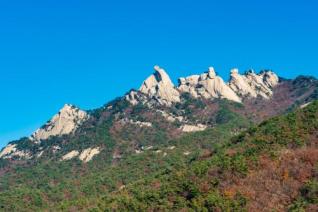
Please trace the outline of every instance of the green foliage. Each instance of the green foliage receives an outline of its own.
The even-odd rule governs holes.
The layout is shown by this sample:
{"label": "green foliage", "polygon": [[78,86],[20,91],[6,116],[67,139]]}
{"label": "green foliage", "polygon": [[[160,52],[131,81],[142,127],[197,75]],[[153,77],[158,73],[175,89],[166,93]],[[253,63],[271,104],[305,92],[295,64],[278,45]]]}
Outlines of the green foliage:
{"label": "green foliage", "polygon": [[314,179],[305,184],[300,190],[301,195],[300,196],[300,197],[295,200],[289,207],[289,211],[294,212],[302,211],[306,211],[307,206],[310,204],[318,204],[318,181]]}
{"label": "green foliage", "polygon": [[[153,145],[155,150],[162,150],[162,154],[151,151],[145,151],[140,154],[127,154],[117,161],[112,159],[113,150],[120,146],[109,133],[111,123],[101,119],[93,128],[72,137],[66,143],[65,138],[51,138],[48,144],[41,144],[44,149],[53,144],[63,145],[63,151],[57,154],[58,158],[68,151],[75,149],[81,149],[94,145],[104,146],[104,150],[91,162],[84,164],[75,159],[67,162],[61,162],[57,159],[51,159],[45,158],[23,166],[12,167],[11,171],[1,176],[0,181],[0,210],[9,211],[177,211],[245,211],[250,199],[234,189],[229,191],[223,189],[232,187],[227,179],[244,179],[249,173],[260,157],[265,155],[275,160],[277,152],[284,148],[296,149],[309,143],[311,137],[318,131],[318,101],[301,110],[297,110],[293,113],[271,119],[238,135],[239,129],[247,128],[251,124],[239,116],[233,114],[227,106],[221,109],[221,123],[212,129],[200,132],[187,134],[173,140],[168,139],[165,132],[160,130],[158,126],[154,126],[155,131],[139,132],[135,134],[145,144]],[[317,204],[318,183],[315,179],[304,185],[300,191],[301,197],[289,207],[291,211],[302,210],[309,204]],[[124,138],[129,138],[130,134],[135,129],[129,129]],[[114,110],[123,109],[125,105],[118,104]],[[138,115],[141,109],[137,107],[134,112]],[[176,146],[174,150],[167,148],[172,145]],[[121,144],[122,149],[130,144]],[[191,152],[185,156],[184,152]]]}
{"label": "green foliage", "polygon": [[237,103],[230,103],[230,102],[226,100],[222,100],[221,102],[220,100],[220,108],[217,113],[216,116],[215,120],[217,124],[223,124],[228,123],[235,120],[239,119],[243,120],[244,118],[237,113],[233,112],[229,107],[234,105],[234,108],[240,108],[242,107],[241,104]]}
{"label": "green foliage", "polygon": [[301,190],[301,194],[305,199],[307,201],[312,204],[318,204],[318,182],[317,180],[313,180],[306,183]]}

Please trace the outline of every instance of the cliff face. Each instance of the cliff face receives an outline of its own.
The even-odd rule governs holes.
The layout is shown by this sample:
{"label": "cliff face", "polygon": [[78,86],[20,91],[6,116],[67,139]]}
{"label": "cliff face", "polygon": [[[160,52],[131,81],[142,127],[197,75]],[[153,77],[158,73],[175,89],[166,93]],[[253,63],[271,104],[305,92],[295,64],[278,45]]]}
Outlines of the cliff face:
{"label": "cliff face", "polygon": [[233,69],[231,72],[231,78],[229,83],[229,87],[234,91],[241,97],[255,98],[258,96],[268,99],[272,96],[273,92],[272,91],[273,88],[278,85],[279,81],[278,77],[275,73],[271,71],[261,72],[260,74],[256,74],[252,71],[247,72],[244,76],[239,74],[237,69]]}
{"label": "cliff face", "polygon": [[[259,96],[268,100],[272,96],[274,87],[278,85],[279,79],[275,73],[271,71],[264,71],[256,75],[252,70],[243,75],[238,74],[238,69],[233,69],[231,72],[231,78],[229,83],[225,83],[223,79],[217,75],[213,67],[210,67],[207,72],[197,75],[179,78],[179,86],[174,86],[169,76],[163,69],[158,66],[155,66],[155,73],[144,81],[139,91],[151,99],[155,99],[160,104],[169,106],[173,103],[180,102],[180,97],[182,93],[189,93],[193,98],[216,99],[227,99],[236,102],[241,102],[245,98],[255,98]],[[127,95],[127,99],[133,104],[138,104],[138,97],[137,93],[132,92]]]}
{"label": "cliff face", "polygon": [[163,69],[158,66],[155,66],[154,69],[155,69],[155,73],[147,78],[143,83],[139,90],[143,93],[153,98],[157,99],[160,103],[169,105],[172,103],[181,101],[180,100],[180,94],[176,88],[175,87],[167,73]]}
{"label": "cliff face", "polygon": [[87,113],[74,106],[66,104],[53,118],[42,127],[40,128],[35,132],[31,135],[31,140],[38,142],[48,139],[51,136],[63,135],[71,133],[75,131],[84,121],[88,119],[88,117]]}
{"label": "cliff face", "polygon": [[[66,135],[73,133],[80,127],[82,123],[88,120],[89,116],[86,112],[72,105],[67,104],[44,125],[33,133],[28,139],[28,142],[38,145],[43,141],[48,140],[50,137]],[[30,149],[22,149],[20,143],[9,143],[0,153],[0,158],[10,159],[15,158],[20,158],[29,159],[35,156],[35,155],[31,153]],[[41,147],[37,147],[37,157],[41,157],[43,153]],[[53,146],[54,152],[55,152],[61,148],[58,146]]]}
{"label": "cliff face", "polygon": [[200,97],[208,99],[211,98],[219,98],[231,100],[237,102],[241,102],[241,100],[231,88],[225,83],[221,77],[217,76],[214,70],[211,66],[207,72],[200,75],[195,75],[188,77],[184,78],[180,78],[179,81],[180,83],[178,89],[182,92],[186,92],[190,93],[193,97],[197,98]]}

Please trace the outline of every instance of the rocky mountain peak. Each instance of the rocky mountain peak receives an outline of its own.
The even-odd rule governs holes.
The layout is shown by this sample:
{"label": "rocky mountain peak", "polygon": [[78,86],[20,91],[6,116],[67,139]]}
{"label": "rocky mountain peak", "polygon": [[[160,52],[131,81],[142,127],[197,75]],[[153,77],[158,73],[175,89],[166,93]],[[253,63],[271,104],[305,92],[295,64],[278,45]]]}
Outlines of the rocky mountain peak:
{"label": "rocky mountain peak", "polygon": [[264,84],[265,83],[268,87],[273,88],[279,83],[279,77],[272,71],[263,71],[259,74],[263,77]]}
{"label": "rocky mountain peak", "polygon": [[210,79],[214,79],[212,78],[216,77],[216,73],[213,67],[209,67],[208,72],[208,76]]}
{"label": "rocky mountain peak", "polygon": [[[272,96],[273,88],[280,82],[278,77],[273,71],[263,71],[258,74],[251,70],[246,71],[242,76],[237,68],[232,69],[230,73],[230,81],[226,84],[221,77],[217,75],[213,67],[209,67],[207,71],[201,74],[178,78],[179,83],[178,87],[175,87],[167,73],[163,69],[158,66],[154,66],[155,73],[148,77],[143,83],[139,91],[148,97],[148,98],[157,100],[160,104],[169,105],[176,102],[180,102],[180,97],[182,93],[189,93],[192,97],[209,99],[222,98],[241,103],[244,98],[255,98],[259,96],[268,99]],[[126,99],[135,105],[141,102],[137,99],[141,99],[145,102],[144,98],[138,97],[138,92],[130,92],[126,97]]]}
{"label": "rocky mountain peak", "polygon": [[159,67],[160,66],[156,66],[154,67],[155,73],[148,77],[143,83],[139,90],[143,93],[151,97],[151,98],[155,98],[158,102],[164,104],[169,105],[174,102],[179,102],[180,100],[180,95],[177,89],[176,89],[169,76],[165,71],[165,70]]}
{"label": "rocky mountain peak", "polygon": [[72,111],[72,110],[77,108],[77,107],[70,104],[66,104],[60,109],[59,113],[67,113],[68,111]]}
{"label": "rocky mountain peak", "polygon": [[233,101],[240,102],[241,102],[240,98],[236,95],[236,93],[229,88],[226,84],[221,77],[217,76],[215,71],[213,67],[210,67],[207,72],[204,73],[200,75],[195,75],[188,77],[184,78],[180,78],[179,81],[180,83],[178,89],[182,92],[186,93],[190,93],[194,98],[196,98],[200,97],[208,99],[219,98],[225,98]]}
{"label": "rocky mountain peak", "polygon": [[74,132],[84,121],[88,119],[88,114],[84,111],[74,106],[69,104],[65,104],[63,108],[49,121],[35,132],[31,135],[30,139],[36,142],[39,142],[43,140],[47,139],[51,136],[58,136],[68,134]]}
{"label": "rocky mountain peak", "polygon": [[262,71],[261,73],[257,74],[252,70],[247,71],[244,75],[240,75],[238,69],[237,70],[236,68],[231,70],[231,77],[229,83],[229,87],[241,97],[251,98],[255,98],[258,96],[268,99],[272,96],[272,88],[276,86],[279,82],[279,78],[278,77],[274,72],[270,71]]}
{"label": "rocky mountain peak", "polygon": [[232,68],[234,69],[231,69],[230,73],[231,77],[234,76],[238,75],[239,74],[239,70],[236,68]]}

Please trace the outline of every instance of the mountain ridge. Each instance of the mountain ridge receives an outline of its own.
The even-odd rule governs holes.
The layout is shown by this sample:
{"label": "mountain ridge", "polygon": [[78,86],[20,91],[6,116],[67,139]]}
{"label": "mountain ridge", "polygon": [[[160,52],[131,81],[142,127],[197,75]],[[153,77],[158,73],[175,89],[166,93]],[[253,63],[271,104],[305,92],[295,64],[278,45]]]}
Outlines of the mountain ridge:
{"label": "mountain ridge", "polygon": [[[316,201],[310,196],[301,197],[302,186],[311,193],[315,192],[314,162],[318,156],[316,146],[318,80],[312,77],[300,76],[295,79],[288,80],[280,79],[278,85],[272,86],[270,77],[264,77],[268,72],[255,73],[249,72],[241,77],[246,84],[236,83],[245,89],[239,102],[220,97],[205,96],[195,96],[188,92],[178,93],[178,101],[169,104],[169,91],[179,92],[160,68],[156,67],[156,71],[163,72],[158,76],[150,76],[141,86],[144,92],[133,90],[99,108],[88,111],[83,111],[73,105],[66,105],[49,121],[37,133],[39,140],[26,137],[9,143],[0,153],[0,210],[11,211],[39,211],[43,210],[64,211],[145,211],[175,211],[204,209],[208,211],[223,210],[244,210],[257,211],[263,208],[274,209],[299,208],[299,202],[305,198],[300,207],[315,207],[309,205]],[[201,77],[194,77],[194,83],[189,83],[196,94],[198,81],[209,84],[207,88],[222,88],[214,85],[220,82],[229,89],[230,85],[218,79],[213,68]],[[269,97],[262,95],[269,91],[265,88],[256,91],[263,93],[255,97],[255,83],[260,81],[270,88]],[[271,194],[277,191],[282,194],[283,199]],[[199,92],[203,95],[207,89],[203,87]],[[270,184],[275,183],[275,187],[261,186]],[[253,193],[256,184],[260,191]],[[131,102],[129,97],[134,97],[135,101]],[[299,156],[302,160],[294,160]],[[246,90],[247,85],[252,87]],[[306,184],[305,180],[311,181]]]}
{"label": "mountain ridge", "polygon": [[[191,121],[184,117],[181,110],[176,114],[169,112],[169,107],[174,108],[174,105],[183,104],[185,94],[189,94],[191,98],[212,101],[219,99],[229,99],[242,104],[246,107],[253,107],[251,109],[259,107],[254,104],[258,101],[267,105],[274,98],[276,102],[276,95],[274,91],[285,85],[288,81],[281,80],[273,71],[261,71],[258,75],[251,71],[247,71],[244,75],[240,75],[237,69],[232,69],[230,81],[226,84],[221,78],[217,76],[214,68],[210,67],[208,71],[200,75],[193,75],[189,77],[179,79],[179,86],[174,86],[168,74],[158,66],[154,66],[155,73],[146,79],[142,84],[139,91],[133,90],[127,93],[124,97],[120,98],[130,103],[132,108],[142,104],[149,108],[163,108],[157,110],[166,121],[172,123],[178,122],[181,125],[177,128],[178,134],[185,132],[201,131],[214,126],[203,122],[199,118]],[[84,123],[91,118],[89,113],[81,110],[75,106],[66,104],[54,117],[30,136],[30,142],[39,143],[43,140],[47,140],[52,136],[61,136],[74,133]],[[31,158],[28,151],[24,150],[19,150],[16,148],[18,144],[10,144],[1,150],[1,157],[7,158],[18,157]],[[119,119],[120,125],[132,125],[151,128],[153,127],[152,120],[144,120],[126,118]],[[309,80],[304,83],[314,83],[316,78],[310,78],[302,77]],[[290,101],[285,107],[281,107],[282,112],[294,102]],[[39,148],[37,155],[41,158],[43,151]],[[236,94],[231,92],[229,96],[223,94],[228,94],[228,90],[236,90]],[[109,105],[104,108],[110,112],[113,106]],[[209,89],[202,92],[201,86],[205,87]],[[61,147],[55,146],[53,152],[55,152]],[[197,87],[201,90],[197,93]],[[237,96],[233,100],[233,94]],[[94,146],[86,148],[98,148]],[[269,107],[264,106],[264,110]],[[309,101],[305,100],[304,104]],[[199,114],[201,109],[198,109]]]}
{"label": "mountain ridge", "polygon": [[98,155],[99,159],[86,164],[75,163],[77,159],[61,162],[52,160],[45,161],[19,168],[0,178],[0,208],[9,211],[32,211],[36,210],[75,211],[179,211],[204,209],[208,211],[256,211],[266,209],[287,209],[316,211],[317,205],[314,194],[316,182],[314,165],[318,158],[317,144],[317,130],[318,102],[316,101],[301,109],[297,109],[291,113],[272,118],[233,136],[228,134],[231,128],[228,124],[236,127],[238,123],[230,122],[205,131],[187,134],[180,138],[162,145],[141,147],[141,152],[123,157],[117,162],[109,166],[105,166],[104,157]]}
{"label": "mountain ridge", "polygon": [[[229,82],[225,83],[223,79],[217,75],[213,67],[210,67],[207,72],[199,75],[192,75],[188,77],[182,77],[178,79],[179,85],[175,86],[172,82],[168,74],[163,69],[158,66],[154,66],[155,73],[145,80],[139,90],[140,92],[149,96],[157,100],[161,104],[171,105],[173,103],[180,102],[180,95],[183,93],[189,93],[195,98],[201,97],[204,98],[224,98],[238,102],[242,102],[242,98],[256,98],[258,95],[268,99],[272,94],[272,90],[279,82],[279,78],[273,71],[262,71],[258,74],[255,74],[254,71],[249,71],[242,75],[238,74],[238,69],[231,69],[231,77]],[[133,91],[125,97],[133,104],[137,104],[136,92]]]}

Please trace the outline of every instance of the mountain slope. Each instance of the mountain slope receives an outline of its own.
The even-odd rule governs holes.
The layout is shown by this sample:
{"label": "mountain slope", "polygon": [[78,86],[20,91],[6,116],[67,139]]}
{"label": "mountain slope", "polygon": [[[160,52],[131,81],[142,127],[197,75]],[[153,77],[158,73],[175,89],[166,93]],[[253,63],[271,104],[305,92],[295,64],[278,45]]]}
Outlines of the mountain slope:
{"label": "mountain slope", "polygon": [[150,211],[165,210],[185,210],[189,209],[203,211],[240,211],[245,209],[249,211],[278,210],[285,210],[289,207],[295,209],[296,205],[291,205],[296,198],[300,196],[302,187],[309,189],[312,200],[304,203],[301,207],[318,208],[317,191],[311,184],[318,182],[317,174],[318,150],[318,103],[317,101],[303,109],[284,116],[271,119],[233,138],[229,144],[215,151],[211,157],[197,158],[185,169],[176,169],[152,178],[146,178],[130,185],[124,189],[108,195],[100,199],[101,203],[100,208],[108,208],[112,210]]}
{"label": "mountain slope", "polygon": [[167,210],[183,210],[187,208],[197,210],[241,210],[245,208],[250,211],[269,209],[286,209],[289,205],[294,208],[293,201],[298,199],[302,186],[306,186],[307,181],[315,182],[315,166],[318,160],[317,138],[318,126],[318,101],[304,108],[289,114],[266,121],[230,139],[233,135],[227,132],[232,128],[231,124],[219,125],[217,128],[186,135],[165,145],[159,145],[138,154],[129,155],[112,165],[106,165],[101,156],[85,166],[79,163],[51,161],[41,162],[31,167],[25,169],[17,168],[9,174],[1,178],[1,207],[7,210],[29,211],[41,209],[64,210],[109,209],[120,211]]}
{"label": "mountain slope", "polygon": [[[203,190],[212,191],[211,198],[218,202],[215,208],[247,208],[251,210],[260,210],[261,206],[256,200],[272,198],[262,196],[266,189],[259,193],[253,191],[256,177],[272,182],[279,183],[271,179],[266,171],[271,171],[279,175],[278,170],[270,170],[278,165],[270,161],[271,157],[279,155],[286,160],[286,166],[293,172],[293,167],[305,165],[300,161],[290,166],[293,157],[275,151],[286,147],[296,157],[308,154],[316,154],[315,143],[303,150],[298,148],[306,132],[310,141],[316,136],[312,131],[307,131],[313,123],[306,128],[301,125],[316,116],[315,111],[309,116],[305,114],[303,119],[290,119],[290,124],[297,125],[291,129],[285,119],[294,115],[289,115],[274,119],[269,118],[279,115],[285,114],[299,108],[305,108],[291,114],[302,114],[309,108],[316,107],[318,103],[308,104],[318,98],[318,82],[315,78],[302,76],[292,80],[279,79],[272,71],[265,71],[258,74],[250,71],[240,76],[236,70],[232,71],[230,83],[225,83],[211,67],[208,72],[180,79],[179,86],[174,86],[166,72],[162,68],[156,67],[155,73],[146,80],[138,91],[132,90],[124,96],[116,99],[97,109],[89,111],[83,111],[74,106],[66,105],[46,124],[31,136],[10,142],[0,153],[0,207],[9,211],[60,210],[83,210],[87,208],[103,208],[112,207],[119,210],[166,209],[172,210],[185,208],[206,207],[210,210],[212,206],[204,206],[206,195]],[[295,192],[284,202],[279,197],[275,202],[276,207],[286,208],[297,195],[299,187],[305,183],[297,181],[294,187],[288,187],[289,191]],[[183,191],[185,185],[175,184],[178,179],[196,183],[196,193],[201,197],[197,200],[192,196],[189,200],[187,195],[193,191]],[[261,145],[250,146],[256,136],[267,140],[280,135],[281,141],[274,140],[269,144],[261,140]],[[161,184],[172,189],[168,191],[153,191],[152,184],[157,188]],[[218,166],[222,164],[211,175],[206,173],[210,166]],[[268,131],[272,137],[262,131],[264,126],[274,125]],[[217,177],[217,187],[212,187],[206,180],[214,181]],[[141,189],[148,192],[139,194],[129,189]],[[301,170],[309,174],[312,164]],[[238,195],[226,197],[227,190]],[[144,202],[148,193],[155,202],[151,200]],[[249,191],[245,193],[235,191],[244,189]],[[252,127],[263,122],[258,128]],[[267,202],[266,208],[273,207]],[[137,208],[128,208],[133,204]],[[170,198],[167,192],[174,195]],[[270,164],[266,167],[261,163]],[[311,178],[306,175],[304,179]],[[298,149],[295,153],[293,148]]]}
{"label": "mountain slope", "polygon": [[[230,83],[225,84],[221,78],[217,76],[213,68],[210,68],[208,72],[202,74],[180,79],[179,87],[174,87],[167,73],[161,68],[155,66],[155,74],[151,75],[142,85],[139,91],[131,91],[126,96],[111,102],[99,109],[87,112],[81,110],[75,106],[67,105],[54,117],[29,138],[24,138],[18,141],[10,142],[8,146],[0,152],[0,158],[14,160],[37,159],[47,155],[52,156],[57,152],[64,149],[70,150],[70,152],[61,151],[66,154],[75,151],[80,153],[90,148],[103,150],[103,145],[93,144],[89,147],[83,140],[91,140],[97,135],[92,135],[95,127],[108,122],[106,129],[117,143],[129,143],[128,145],[137,147],[144,144],[162,142],[179,136],[186,132],[199,131],[213,127],[229,115],[222,116],[228,112],[236,114],[256,123],[276,115],[282,114],[291,109],[305,104],[317,98],[317,90],[318,84],[316,79],[308,77],[300,77],[293,80],[280,80],[272,71],[264,71],[259,74],[250,71],[241,76],[236,69],[232,70]],[[68,144],[80,146],[80,149],[71,149],[60,145],[68,145]],[[120,153],[122,148],[114,149],[114,154]],[[76,139],[77,144],[71,142]]]}

